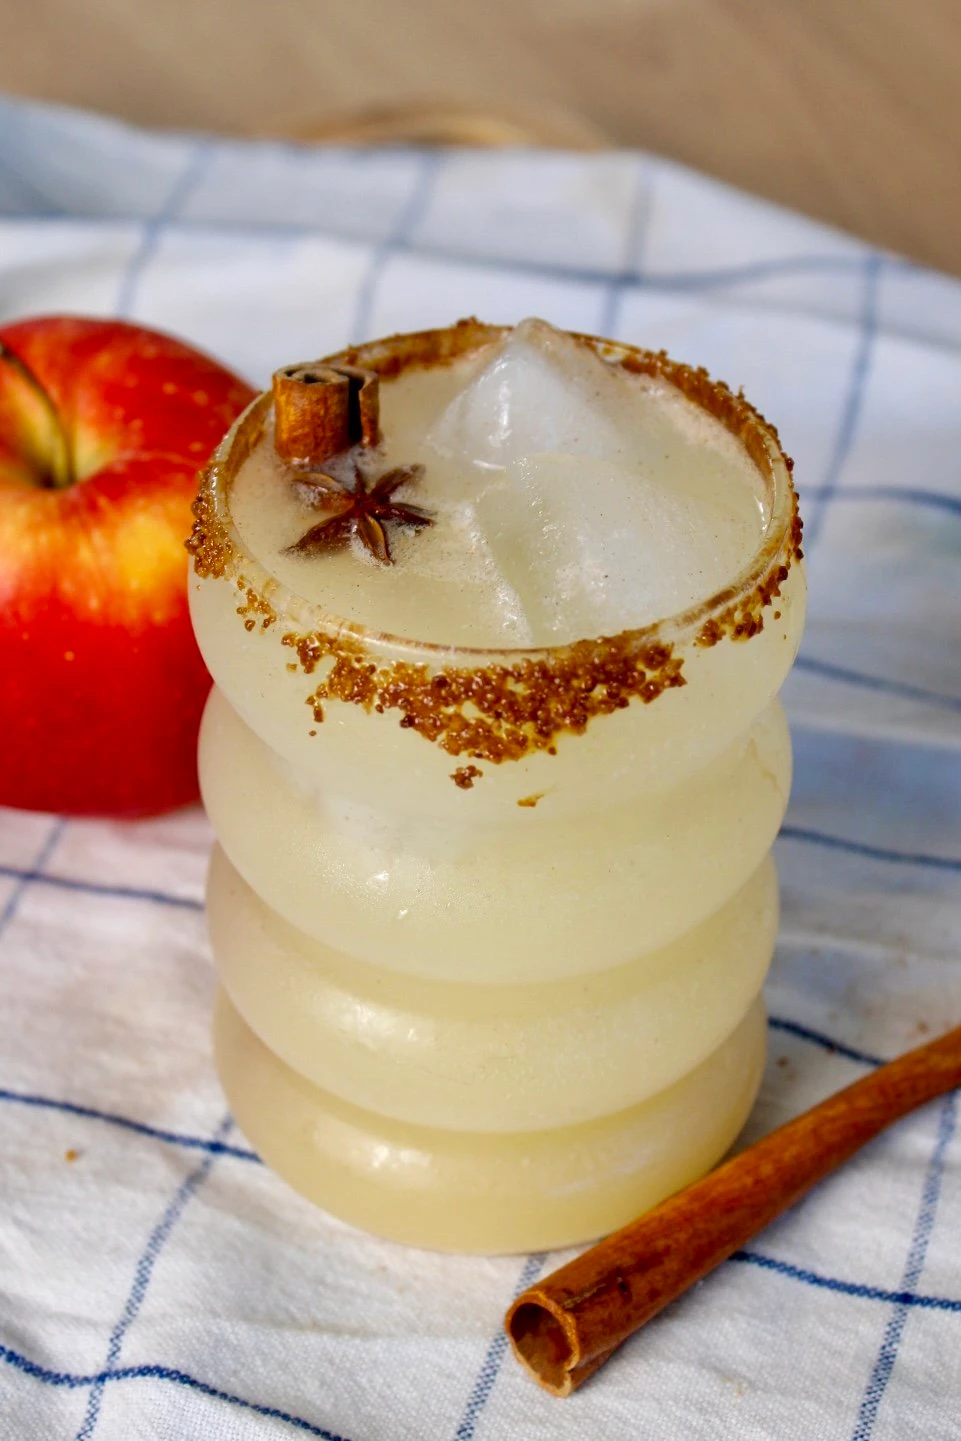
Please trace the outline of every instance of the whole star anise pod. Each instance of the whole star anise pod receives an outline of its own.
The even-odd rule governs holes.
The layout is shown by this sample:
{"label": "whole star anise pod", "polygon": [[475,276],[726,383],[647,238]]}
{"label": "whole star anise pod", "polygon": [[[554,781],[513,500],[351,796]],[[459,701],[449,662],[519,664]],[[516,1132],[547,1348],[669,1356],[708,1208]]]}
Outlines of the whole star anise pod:
{"label": "whole star anise pod", "polygon": [[341,548],[355,535],[378,562],[389,565],[393,563],[386,524],[391,522],[407,526],[422,527],[432,525],[432,517],[416,507],[392,499],[393,493],[403,485],[416,481],[423,472],[423,465],[415,464],[389,470],[369,484],[355,466],[353,488],[348,488],[329,475],[299,477],[297,483],[311,490],[313,505],[327,512],[324,518],[287,549],[288,554],[311,554]]}

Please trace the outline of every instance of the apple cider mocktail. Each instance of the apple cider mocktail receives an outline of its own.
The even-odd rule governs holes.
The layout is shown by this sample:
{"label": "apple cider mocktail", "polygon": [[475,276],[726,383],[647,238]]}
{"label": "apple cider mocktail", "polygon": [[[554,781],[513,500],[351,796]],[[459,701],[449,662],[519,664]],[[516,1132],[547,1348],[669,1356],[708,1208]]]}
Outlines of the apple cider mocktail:
{"label": "apple cider mocktail", "polygon": [[791,748],[778,696],[804,624],[804,583],[790,470],[773,432],[743,399],[667,357],[526,322],[510,331],[466,321],[448,330],[373,342],[315,365],[282,370],[229,434],[206,473],[196,507],[191,608],[200,646],[215,680],[200,739],[202,790],[217,836],[208,889],[209,925],[222,991],[214,1024],[219,1071],[238,1120],[268,1163],[305,1195],[341,1217],[391,1238],[446,1249],[501,1251],[571,1244],[608,1231],[708,1170],[737,1136],[757,1092],[766,1048],[761,991],[777,927],[777,880],[769,852],[788,798]]}

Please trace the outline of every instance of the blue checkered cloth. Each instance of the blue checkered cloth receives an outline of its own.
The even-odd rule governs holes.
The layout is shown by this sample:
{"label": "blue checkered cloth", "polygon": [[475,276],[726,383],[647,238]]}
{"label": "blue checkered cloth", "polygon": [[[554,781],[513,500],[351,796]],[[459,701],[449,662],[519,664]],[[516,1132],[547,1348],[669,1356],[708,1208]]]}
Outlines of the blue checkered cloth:
{"label": "blue checkered cloth", "polygon": [[[349,151],[144,133],[73,112],[0,101],[0,318],[61,309],[127,317],[177,331],[261,383],[277,365],[376,334],[443,323],[470,312],[504,323],[535,312],[560,325],[667,349],[739,385],[775,421],[796,461],[808,536],[811,620],[787,696],[795,733],[798,776],[779,847],[784,919],[770,984],[771,1062],[750,1130],[757,1135],[961,1016],[961,285],[668,163],[635,153]],[[961,1437],[961,1161],[955,1097],[942,1100],[898,1125],[628,1345],[595,1382],[563,1404],[538,1392],[505,1355],[500,1316],[514,1293],[564,1256],[473,1260],[408,1251],[359,1234],[307,1206],[264,1169],[226,1113],[209,1058],[208,1017],[214,987],[200,904],[209,831],[199,811],[126,827],[0,812],[0,1188],[0,1437],[7,1441],[321,1437],[329,1441],[617,1441],[647,1437],[717,1441],[938,1441]]]}

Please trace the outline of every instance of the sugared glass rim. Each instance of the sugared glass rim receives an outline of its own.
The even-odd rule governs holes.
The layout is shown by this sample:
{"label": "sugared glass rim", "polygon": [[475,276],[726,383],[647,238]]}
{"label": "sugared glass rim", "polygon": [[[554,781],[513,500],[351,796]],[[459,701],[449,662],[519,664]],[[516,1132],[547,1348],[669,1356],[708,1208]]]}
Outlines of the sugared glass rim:
{"label": "sugared glass rim", "polygon": [[[669,382],[740,440],[768,486],[769,514],[760,546],[729,585],[693,606],[638,628],[629,627],[615,635],[577,638],[547,646],[472,646],[419,640],[368,627],[332,613],[283,584],[248,550],[233,522],[228,499],[232,480],[261,438],[272,407],[272,392],[262,392],[240,415],[202,473],[194,536],[189,544],[197,574],[233,579],[248,598],[245,616],[287,616],[318,636],[356,640],[370,650],[420,656],[435,662],[460,656],[470,666],[548,659],[569,653],[572,647],[617,645],[622,650],[692,642],[709,647],[728,634],[746,640],[763,628],[761,612],[777,596],[791,566],[801,560],[801,527],[790,459],[783,450],[776,431],[742,395],[711,379],[706,370],[670,360],[667,354],[578,332],[567,332],[607,362],[634,373]],[[489,325],[470,318],[449,327],[395,335],[350,347],[325,358],[316,364],[363,366],[388,381],[410,368],[443,365],[507,335],[513,327]]]}

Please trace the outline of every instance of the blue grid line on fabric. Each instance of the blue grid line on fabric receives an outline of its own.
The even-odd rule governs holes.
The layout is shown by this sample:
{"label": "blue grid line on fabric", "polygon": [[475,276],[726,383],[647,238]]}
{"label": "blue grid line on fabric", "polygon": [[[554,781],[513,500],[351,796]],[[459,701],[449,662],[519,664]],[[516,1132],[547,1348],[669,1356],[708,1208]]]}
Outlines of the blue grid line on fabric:
{"label": "blue grid line on fabric", "polygon": [[261,1164],[259,1156],[252,1150],[225,1142],[168,1130],[137,1121],[117,1113],[73,1102],[0,1087],[0,1101],[43,1110],[50,1110],[83,1119],[97,1120],[154,1140],[215,1155],[224,1155]]}
{"label": "blue grid line on fabric", "polygon": [[[486,1406],[502,1366],[508,1343],[506,1332],[501,1328],[491,1341],[468,1397],[463,1413],[454,1435],[454,1441],[473,1441],[479,1420]],[[545,1253],[532,1253],[526,1260],[514,1288],[511,1300],[515,1299],[535,1281],[542,1271],[546,1257]]]}
{"label": "blue grid line on fabric", "polygon": [[829,491],[827,485],[812,487],[807,485],[799,491],[802,504],[808,500],[829,500],[836,504],[840,502],[855,503],[892,503],[934,509],[954,515],[961,515],[961,497],[944,492],[903,487],[863,486],[853,489]]}
{"label": "blue grid line on fabric", "polygon": [[11,1348],[0,1344],[0,1360],[26,1375],[50,1385],[67,1389],[85,1389],[94,1385],[144,1379],[173,1382],[210,1398],[230,1404],[266,1418],[279,1420],[302,1432],[319,1438],[323,1441],[349,1441],[345,1437],[280,1408],[256,1402],[214,1386],[179,1369],[153,1364],[146,1364],[85,1375],[55,1370],[43,1366]]}
{"label": "blue grid line on fabric", "polygon": [[873,675],[801,654],[795,660],[795,668],[833,682],[844,684],[927,703],[943,708],[961,712],[961,696],[954,696],[909,683]]}
{"label": "blue grid line on fabric", "polygon": [[209,141],[201,140],[192,146],[184,166],[154,216],[143,224],[140,242],[121,278],[115,310],[118,318],[126,319],[131,316],[136,301],[138,288],[148,265],[156,252],[163,231],[176,216],[196,184],[210,156],[211,148]]}
{"label": "blue grid line on fabric", "polygon": [[856,439],[878,330],[878,307],[882,257],[873,251],[863,262],[863,289],[859,336],[853,359],[848,387],[835,439],[818,502],[805,520],[805,544],[808,549],[813,547],[818,538],[831,502],[841,482],[843,471]]}
{"label": "blue grid line on fabric", "polygon": [[907,1290],[895,1291],[824,1275],[751,1250],[739,1250],[728,1259],[734,1262],[745,1263],[814,1288],[861,1299],[908,1307],[961,1314],[961,1299],[957,1299],[926,1295]]}
{"label": "blue grid line on fabric", "polygon": [[359,290],[349,337],[351,344],[357,344],[369,338],[369,330],[377,288],[387,261],[394,252],[408,244],[414,227],[425,211],[441,164],[441,153],[435,150],[422,152],[410,194],[391,232],[375,246],[367,272]]}
{"label": "blue grid line on fabric", "polygon": [[879,861],[961,874],[961,858],[898,850],[847,839],[817,830],[786,824],[781,827],[778,838],[796,841]]}
{"label": "blue grid line on fabric", "polygon": [[646,157],[642,156],[637,161],[633,196],[626,227],[621,267],[606,283],[598,329],[599,336],[615,339],[618,335],[621,309],[625,289],[630,283],[631,277],[641,277],[645,240],[652,220],[654,191],[651,167]]}
{"label": "blue grid line on fabric", "polygon": [[[96,1384],[143,1378],[177,1381],[210,1396],[280,1420],[330,1441],[344,1441],[343,1437],[277,1408],[263,1406],[212,1386],[178,1369],[151,1364],[86,1374],[59,1371],[43,1366],[10,1347],[0,1344],[0,1359],[26,1375],[50,1385],[73,1389],[85,1389]],[[814,1288],[881,1303],[902,1305],[913,1308],[961,1314],[961,1300],[927,1295],[911,1291],[892,1291],[824,1275],[754,1251],[740,1250],[728,1258],[731,1262],[748,1264]],[[536,1272],[528,1276],[522,1275],[515,1289],[515,1297],[538,1277]]]}
{"label": "blue grid line on fabric", "polygon": [[42,871],[36,864],[27,870],[13,866],[0,865],[0,876],[17,879],[25,883],[35,883],[82,893],[117,899],[128,899],[154,902],[163,905],[199,911],[203,910],[205,904],[202,900],[151,889],[112,885],[60,876]]}
{"label": "blue grid line on fabric", "polygon": [[[913,1293],[923,1272],[929,1244],[935,1226],[946,1157],[957,1127],[958,1111],[958,1092],[945,1097],[940,1109],[937,1137],[926,1172],[919,1209],[902,1276],[901,1291]],[[871,1441],[879,1410],[893,1374],[910,1308],[904,1299],[899,1299],[888,1322],[876,1360],[864,1392],[851,1441]]]}
{"label": "blue grid line on fabric", "polygon": [[768,1025],[770,1029],[787,1034],[856,1063],[873,1068],[877,1068],[885,1064],[884,1059],[849,1046],[807,1026],[789,1019],[775,1016],[768,1016]]}
{"label": "blue grid line on fabric", "polygon": [[[844,274],[864,269],[864,257],[809,254],[715,267],[693,267],[689,270],[632,272],[619,276],[621,283],[633,287],[676,290],[707,290],[808,274]],[[544,279],[569,280],[577,284],[594,285],[609,283],[617,272],[609,268],[533,260],[527,257],[505,257],[405,238],[400,248],[427,260],[529,274]],[[169,229],[208,234],[264,234],[278,239],[318,236],[346,242],[371,245],[354,231],[310,223],[278,222],[267,219],[243,221],[190,220],[176,215],[164,222]],[[0,223],[51,225],[127,226],[138,216],[78,214],[64,212],[0,213]],[[895,256],[884,256],[885,268],[931,276],[943,283],[945,276]],[[938,345],[947,343],[939,336]]]}
{"label": "blue grid line on fabric", "polygon": [[[124,1309],[111,1334],[103,1370],[108,1374],[114,1370],[127,1333],[138,1315],[144,1300],[158,1259],[189,1202],[207,1178],[216,1160],[216,1154],[207,1154],[197,1168],[181,1183],[149,1237],[136,1266],[133,1280]],[[99,1379],[91,1388],[85,1415],[74,1441],[88,1441],[95,1432],[101,1408],[105,1380]],[[211,1139],[222,1142],[233,1125],[233,1118],[228,1114],[221,1122]]]}
{"label": "blue grid line on fabric", "polygon": [[[656,292],[699,292],[812,273],[839,271],[843,273],[863,268],[863,258],[803,256],[713,269],[707,268],[676,272],[632,272],[619,277],[623,289],[649,289]],[[610,269],[536,261],[521,257],[502,257],[480,252],[460,251],[423,241],[414,243],[406,237],[394,247],[423,260],[446,265],[485,269],[498,274],[507,273],[549,281],[569,282],[587,287],[608,284],[613,279]],[[281,232],[295,235],[322,233],[307,227],[281,227]]]}
{"label": "blue grid line on fabric", "polygon": [[[111,885],[53,875],[34,867],[22,869],[14,866],[1,865],[0,875],[28,884],[38,884],[111,899],[142,901],[200,912],[205,907],[202,900],[155,890]],[[903,851],[878,847],[818,831],[786,824],[779,831],[782,838],[823,846],[882,861],[943,870],[950,872],[961,872],[961,858]],[[0,914],[0,930],[4,919]],[[12,896],[6,904],[11,906]]]}
{"label": "blue grid line on fabric", "polygon": [[[263,1164],[256,1152],[247,1148],[190,1134],[170,1131],[106,1110],[40,1094],[0,1086],[0,1103],[19,1105],[57,1112],[83,1119],[95,1120],[161,1142],[250,1162]],[[770,1028],[790,1034],[832,1054],[837,1054],[865,1065],[878,1066],[884,1063],[881,1059],[853,1049],[827,1035],[785,1018],[770,1016],[767,1021]]]}
{"label": "blue grid line on fabric", "polygon": [[0,873],[17,881],[0,914],[0,938],[13,919],[25,892],[32,883],[43,879],[43,871],[63,833],[65,821],[61,816],[53,820],[51,826],[30,867],[22,870],[15,868],[0,868]]}
{"label": "blue grid line on fabric", "polygon": [[[0,1343],[0,1358],[25,1374],[52,1385],[73,1388],[84,1388],[122,1380],[150,1378],[176,1382],[216,1399],[283,1422],[326,1441],[345,1441],[345,1438],[276,1407],[264,1406],[218,1388],[176,1369],[153,1365],[107,1370],[87,1375],[56,1371],[39,1364]],[[741,1251],[731,1256],[733,1261],[751,1264],[817,1289],[895,1305],[907,1309],[914,1308],[961,1313],[961,1300],[919,1294],[911,1287],[895,1292],[823,1275],[755,1252]],[[456,1436],[456,1441],[472,1441],[477,1421],[490,1394],[506,1350],[506,1338],[499,1336],[492,1341],[472,1391]],[[543,1264],[544,1256],[530,1256],[514,1290],[515,1296],[534,1281]],[[939,1188],[943,1156],[953,1132],[953,1114],[950,1129],[942,1123],[939,1133],[937,1182]],[[922,1214],[929,1216],[927,1236],[932,1226],[936,1193],[926,1184],[927,1208],[922,1204]],[[863,1441],[856,1435],[853,1441]]]}

